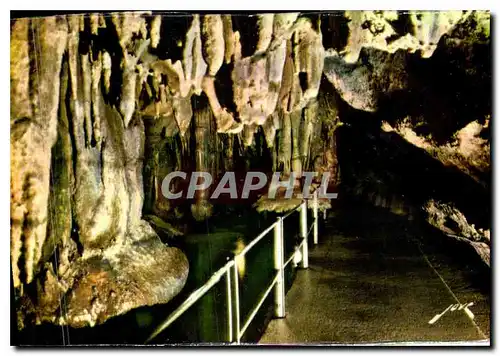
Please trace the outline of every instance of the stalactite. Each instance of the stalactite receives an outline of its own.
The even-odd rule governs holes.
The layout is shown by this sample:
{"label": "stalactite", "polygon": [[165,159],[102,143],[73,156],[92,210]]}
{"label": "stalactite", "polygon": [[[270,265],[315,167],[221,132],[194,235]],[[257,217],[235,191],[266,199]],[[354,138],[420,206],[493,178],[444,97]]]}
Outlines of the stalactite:
{"label": "stalactite", "polygon": [[98,32],[100,27],[104,27],[105,25],[103,26],[103,16],[97,13],[91,13],[90,15],[89,13],[90,25],[90,33],[93,35],[98,35]]}
{"label": "stalactite", "polygon": [[225,63],[227,64],[231,62],[234,52],[234,44],[235,40],[234,35],[232,29],[232,24],[231,15],[221,15],[223,23],[223,34],[225,47],[224,58]]}
{"label": "stalactite", "polygon": [[80,33],[82,30],[82,17],[78,16],[73,16],[68,18],[70,30],[68,45],[69,75],[70,89],[71,87],[69,107],[71,115],[71,127],[73,143],[76,151],[74,154],[76,158],[75,172],[75,193],[74,197],[75,211],[75,219],[79,227],[82,231],[81,236],[81,240],[84,247],[86,241],[92,238],[87,236],[87,232],[91,229],[86,229],[91,223],[93,211],[88,207],[97,205],[102,183],[97,177],[100,177],[96,166],[88,162],[96,162],[100,157],[99,153],[96,149],[91,148],[87,139],[88,132],[85,123],[84,88],[82,88],[83,79],[82,76],[89,73],[84,71],[82,61],[88,60],[79,54]]}
{"label": "stalactite", "polygon": [[266,52],[272,40],[273,32],[274,14],[263,14],[261,15],[257,15],[258,19],[257,24],[258,22],[258,42],[257,42],[255,54],[260,54]]}
{"label": "stalactite", "polygon": [[300,143],[300,155],[302,159],[302,166],[305,171],[308,171],[310,166],[310,157],[311,147],[310,143],[313,138],[314,127],[319,124],[317,117],[318,115],[318,100],[314,100],[306,106],[303,112],[304,119],[302,122],[302,126],[300,132],[299,145]]}
{"label": "stalactite", "polygon": [[292,77],[290,94],[287,108],[287,112],[290,114],[297,110],[300,110],[301,108],[302,95],[301,82],[299,75],[299,73],[294,73]]}
{"label": "stalactite", "polygon": [[96,145],[99,150],[101,147],[101,133],[100,128],[101,118],[101,114],[100,110],[102,106],[98,104],[98,99],[100,95],[101,86],[102,68],[103,57],[100,51],[97,56],[97,60],[92,62],[92,69],[91,80],[92,84],[91,93],[91,105],[92,130],[93,136],[91,140],[91,145]]}
{"label": "stalactite", "polygon": [[189,97],[186,98],[182,97],[171,97],[172,105],[173,110],[175,119],[178,125],[181,135],[184,135],[188,129],[193,116],[193,112],[191,104],[191,98]]}
{"label": "stalactite", "polygon": [[13,23],[11,31],[10,72],[10,94],[11,100],[10,104],[11,116],[11,122],[16,119],[23,118],[31,118],[33,114],[33,110],[30,101],[30,74],[30,55],[29,57],[30,46],[34,44],[29,42],[30,35],[29,34],[31,26],[29,19],[19,19]]}
{"label": "stalactite", "polygon": [[222,64],[224,59],[225,49],[224,36],[223,23],[220,15],[204,15],[202,21],[202,37],[204,58],[208,65],[208,75],[215,76]]}
{"label": "stalactite", "polygon": [[[50,179],[51,148],[57,139],[57,114],[58,110],[60,78],[52,73],[60,73],[63,53],[66,48],[67,38],[67,23],[64,18],[52,17],[45,19],[20,20],[19,27],[13,26],[19,31],[11,45],[11,62],[19,60],[18,64],[10,68],[15,70],[30,67],[26,72],[15,75],[11,84],[18,86],[10,92],[20,96],[13,101],[14,105],[19,104],[11,113],[11,206],[11,251],[14,287],[19,288],[22,283],[31,283],[38,269],[46,236]],[[18,266],[21,253],[24,258],[24,266]],[[30,81],[25,79],[29,73],[34,73]],[[25,103],[17,101],[30,97]],[[20,114],[27,116],[15,117]],[[13,52],[19,49],[18,53]]]}
{"label": "stalactite", "polygon": [[92,67],[89,54],[80,56],[81,66],[82,76],[81,74],[83,96],[82,100],[83,108],[84,125],[85,137],[85,143],[87,146],[91,146],[92,136],[93,131],[91,113],[92,107],[91,109],[92,76]]}
{"label": "stalactite", "polygon": [[111,16],[112,23],[114,24],[119,39],[120,45],[124,53],[128,52],[133,44],[133,37],[138,36],[141,38],[147,38],[147,34],[146,21],[144,15],[148,15],[148,12],[131,12],[129,13],[112,13]]}
{"label": "stalactite", "polygon": [[302,117],[302,110],[292,112],[290,115],[291,129],[291,146],[292,150],[291,159],[291,164],[292,172],[299,176],[301,175],[302,171],[302,160],[301,153],[300,132]]}
{"label": "stalactite", "polygon": [[102,67],[103,75],[104,89],[105,89],[104,93],[108,95],[110,91],[111,85],[111,84],[112,62],[109,54],[106,50],[100,53],[102,53]]}
{"label": "stalactite", "polygon": [[282,170],[285,175],[291,174],[292,143],[291,132],[292,128],[290,114],[284,112],[281,116],[281,129],[279,139],[280,147],[279,145],[278,167],[282,167]]}
{"label": "stalactite", "polygon": [[157,48],[158,45],[160,41],[160,33],[162,18],[162,16],[158,15],[157,15],[152,18],[150,25],[152,27],[150,28],[151,46],[153,48]]}
{"label": "stalactite", "polygon": [[30,146],[24,148],[16,143],[27,131],[28,125],[21,123],[23,122],[30,123],[25,118],[29,118],[33,117],[33,111],[30,99],[30,64],[29,49],[30,51],[29,35],[30,21],[27,19],[20,19],[13,24],[11,35],[10,68],[11,84],[10,88],[11,100],[11,137],[17,137],[16,141],[11,141],[11,208],[10,212],[11,216],[11,245],[10,250],[12,269],[13,283],[15,288],[19,288],[22,284],[21,277],[21,269],[19,265],[19,259],[22,253],[22,245],[23,227],[25,216],[25,204],[22,200],[23,190],[21,185],[28,175],[24,168],[24,162],[17,158],[22,152],[25,155],[31,153],[27,150]]}
{"label": "stalactite", "polygon": [[291,92],[294,73],[292,54],[292,47],[291,40],[287,40],[286,43],[285,61],[284,64],[282,78],[282,82],[278,99],[278,104],[281,110],[288,113],[288,109],[290,98],[290,94]]}
{"label": "stalactite", "polygon": [[410,25],[405,27],[405,32],[398,32],[394,25],[395,20],[402,15],[396,11],[346,11],[345,15],[348,21],[349,34],[347,40],[347,45],[342,54],[342,59],[347,63],[357,63],[362,47],[368,47],[375,48],[386,52],[393,53],[400,49],[413,53],[419,51],[422,57],[427,58],[433,54],[441,37],[452,28],[466,19],[471,13],[467,11],[448,11],[444,12],[432,11],[410,11],[406,14]]}
{"label": "stalactite", "polygon": [[247,57],[235,63],[232,75],[234,99],[235,104],[241,120],[245,125],[256,123],[260,125],[263,124],[267,116],[267,103],[268,85],[266,72],[267,58],[262,58],[254,60],[252,57]]}
{"label": "stalactite", "polygon": [[372,80],[372,74],[368,68],[364,66],[359,66],[347,63],[345,63],[338,55],[325,57],[325,75],[334,86],[342,98],[353,107],[356,109],[373,112],[379,108],[377,103],[378,95]]}
{"label": "stalactite", "polygon": [[283,41],[279,46],[272,50],[268,52],[269,60],[268,58],[269,67],[269,71],[268,78],[270,83],[274,83],[275,86],[279,87],[283,79],[284,81],[283,75],[284,67],[287,54],[287,42]]}
{"label": "stalactite", "polygon": [[313,29],[313,25],[309,19],[302,25],[298,26],[297,32],[298,43],[296,49],[298,53],[296,54],[295,59],[298,63],[298,70],[302,73],[306,73],[306,87],[303,91],[303,97],[305,101],[304,107],[311,99],[316,99],[318,94],[323,70],[324,57],[325,53],[322,44],[322,34]]}
{"label": "stalactite", "polygon": [[[205,101],[201,101],[196,109],[194,113],[195,137],[195,153],[196,171],[201,172],[207,172],[213,175],[211,168],[211,163],[212,154],[208,148],[210,144],[209,141],[213,139],[215,135],[211,135],[211,121],[213,121],[213,116],[210,107]],[[209,189],[195,191],[195,202],[191,206],[191,211],[194,218],[199,221],[202,221],[212,215],[212,206],[209,200]]]}

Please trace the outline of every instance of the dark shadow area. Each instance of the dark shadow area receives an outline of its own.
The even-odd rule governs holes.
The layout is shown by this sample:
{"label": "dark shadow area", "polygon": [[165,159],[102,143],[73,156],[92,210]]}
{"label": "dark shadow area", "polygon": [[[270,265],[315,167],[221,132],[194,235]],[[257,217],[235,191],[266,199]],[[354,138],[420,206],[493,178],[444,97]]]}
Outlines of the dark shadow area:
{"label": "dark shadow area", "polygon": [[347,40],[349,32],[348,24],[349,20],[344,17],[344,11],[336,11],[334,12],[323,12],[320,14],[322,39],[324,48],[327,49],[333,48],[334,50],[339,51],[343,50],[347,44]]}
{"label": "dark shadow area", "polygon": [[[418,218],[411,220],[406,216],[396,215],[388,209],[374,206],[346,193],[341,200],[330,225],[335,233],[347,236],[357,236],[358,238],[342,245],[350,250],[373,256],[393,256],[403,259],[399,261],[385,261],[383,265],[375,263],[369,267],[360,265],[358,269],[377,273],[386,269],[389,262],[391,269],[398,270],[417,262],[409,262],[404,260],[405,257],[419,255],[418,245],[424,253],[440,262],[435,264],[438,270],[440,265],[455,271],[460,271],[460,276],[465,276],[469,288],[475,289],[488,296],[491,290],[491,270],[481,259],[474,249],[469,245],[449,237],[423,220]],[[341,261],[335,261],[337,267]]]}
{"label": "dark shadow area", "polygon": [[[234,115],[238,117],[238,113],[234,101],[233,85],[231,77],[234,66],[235,65],[231,62],[228,64],[224,62],[221,67],[218,71],[214,81],[215,92],[216,92],[220,105]],[[234,118],[237,120],[240,118],[236,117]]]}
{"label": "dark shadow area", "polygon": [[343,188],[366,199],[370,193],[389,198],[395,197],[401,200],[406,204],[419,208],[430,199],[440,200],[444,202],[453,202],[459,210],[465,214],[470,224],[475,224],[479,227],[489,228],[491,224],[491,192],[462,172],[458,168],[446,166],[432,157],[425,151],[411,144],[395,133],[382,131],[378,126],[377,121],[366,118],[355,119],[346,114],[348,124],[340,127],[336,132],[338,153]]}
{"label": "dark shadow area", "polygon": [[174,15],[169,16],[167,13],[162,19],[160,30],[160,41],[156,49],[152,49],[150,53],[157,55],[161,59],[171,59],[173,64],[178,60],[182,60],[183,56],[182,54],[186,45],[184,43],[186,34],[193,20],[193,14],[186,14],[182,16]]}
{"label": "dark shadow area", "polygon": [[452,45],[452,39],[445,35],[441,39],[437,48],[430,59],[420,58],[419,54],[405,54],[406,68],[409,80],[407,90],[393,92],[380,98],[378,116],[393,125],[399,120],[409,117],[414,125],[416,133],[423,136],[430,136],[439,144],[452,141],[454,133],[476,119],[480,124],[484,124],[485,118],[492,113],[492,81],[491,48],[490,44],[458,45]]}
{"label": "dark shadow area", "polygon": [[258,19],[256,15],[249,16],[233,14],[231,18],[234,32],[238,31],[240,35],[241,49],[243,58],[250,56],[252,56],[255,52],[258,41]]}

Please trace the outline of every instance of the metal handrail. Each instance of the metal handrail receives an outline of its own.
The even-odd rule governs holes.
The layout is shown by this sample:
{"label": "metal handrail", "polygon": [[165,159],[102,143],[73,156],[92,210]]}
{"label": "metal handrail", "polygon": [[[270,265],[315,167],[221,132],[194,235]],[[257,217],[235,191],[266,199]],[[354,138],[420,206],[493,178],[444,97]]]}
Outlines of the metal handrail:
{"label": "metal handrail", "polygon": [[298,204],[296,207],[289,211],[283,216],[281,218],[284,220],[290,216],[292,214],[300,209],[302,204]]}
{"label": "metal handrail", "polygon": [[252,321],[258,311],[271,291],[273,287],[274,287],[278,280],[278,275],[276,275],[268,288],[263,294],[261,298],[252,311],[249,315],[243,327],[239,332],[239,337],[243,336],[246,330]]}
{"label": "metal handrail", "polygon": [[166,321],[159,326],[150,336],[147,340],[146,343],[150,341],[171,324],[204,295],[216,284],[217,284],[225,273],[235,264],[235,260],[229,260],[225,265],[212,275],[206,283],[195,291],[173,312],[169,316]]}
{"label": "metal handrail", "polygon": [[[224,275],[226,276],[228,319],[228,341],[232,344],[235,337],[237,345],[267,297],[274,288],[275,316],[279,318],[285,318],[285,291],[284,270],[293,259],[298,250],[302,251],[301,268],[308,268],[308,236],[313,229],[314,233],[313,242],[318,244],[318,203],[316,190],[313,194],[313,221],[308,231],[307,226],[307,200],[303,200],[299,205],[281,217],[262,232],[247,245],[241,252],[236,255],[210,277],[206,283],[195,291],[178,307],[173,311],[163,323],[159,325],[146,341],[147,344],[169,326],[219,282]],[[240,330],[239,284],[236,259],[242,257],[272,230],[274,230],[274,265],[276,273],[271,283],[249,314],[242,328]],[[301,241],[296,250],[285,262],[283,256],[284,250],[283,221],[296,211],[300,211],[300,231]],[[233,318],[233,292],[234,296],[234,321]],[[231,268],[234,276],[231,279]],[[235,325],[235,333],[233,329],[233,321]]]}
{"label": "metal handrail", "polygon": [[234,256],[237,257],[241,257],[243,256],[256,244],[272,230],[276,227],[274,226],[279,222],[275,222],[271,225],[254,239],[239,253],[236,255]]}

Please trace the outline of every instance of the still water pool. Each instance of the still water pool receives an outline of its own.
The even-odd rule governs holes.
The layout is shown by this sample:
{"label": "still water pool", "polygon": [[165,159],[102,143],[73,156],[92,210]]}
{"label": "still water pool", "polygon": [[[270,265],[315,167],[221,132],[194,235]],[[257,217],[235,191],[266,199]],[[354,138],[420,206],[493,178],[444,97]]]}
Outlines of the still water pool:
{"label": "still water pool", "polygon": [[[105,324],[91,328],[73,329],[46,324],[25,330],[14,343],[26,345],[63,345],[63,331],[71,345],[143,345],[149,336],[168,316],[177,307],[195,290],[203,285],[214,273],[265,229],[275,222],[278,215],[273,213],[260,214],[255,211],[247,211],[239,214],[217,217],[193,227],[193,233],[169,244],[180,247],[187,255],[190,265],[188,280],[182,292],[168,304],[138,308],[124,315],[110,319]],[[218,283],[176,321],[156,337],[150,344],[193,344],[226,342],[228,333],[228,320],[226,298],[226,281],[224,277]],[[238,264],[241,327],[249,314],[271,282],[275,274],[273,263],[273,230],[254,246]],[[257,342],[273,315],[273,293],[271,292],[242,338],[241,342]],[[285,259],[293,253],[299,232],[299,213],[295,212],[284,223],[285,249]],[[287,291],[291,286],[296,271],[289,266],[285,274]]]}
{"label": "still water pool", "polygon": [[[207,232],[194,234],[186,237],[181,247],[186,253],[190,262],[190,272],[186,286],[177,299],[184,299],[190,293],[202,285],[235,254],[239,253],[245,246],[275,221],[277,214],[260,215],[254,212],[250,212],[237,216],[228,221],[212,226],[207,226]],[[227,342],[228,322],[226,296],[226,284],[224,278],[216,285],[177,321],[155,339],[154,343],[185,343]],[[273,232],[271,231],[237,263],[240,289],[239,291],[241,323],[243,325],[251,311],[275,276],[273,264]],[[272,316],[273,295],[271,292],[242,339],[242,342],[257,342]],[[298,213],[294,213],[285,223],[285,256],[290,256],[293,252],[299,230]],[[291,286],[294,276],[294,268],[287,268],[286,275],[287,289]],[[161,324],[162,318],[157,317],[161,314],[163,318],[165,314],[157,312],[154,325]],[[175,304],[179,304],[177,300],[170,304],[170,310]]]}

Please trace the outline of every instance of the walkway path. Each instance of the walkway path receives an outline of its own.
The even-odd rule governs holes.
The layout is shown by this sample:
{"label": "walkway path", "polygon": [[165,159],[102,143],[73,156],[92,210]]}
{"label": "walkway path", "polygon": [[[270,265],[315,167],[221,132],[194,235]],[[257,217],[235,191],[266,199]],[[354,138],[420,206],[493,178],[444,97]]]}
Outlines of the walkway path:
{"label": "walkway path", "polygon": [[[380,224],[365,232],[365,236],[348,236],[325,232],[332,231],[332,227],[326,227],[320,237],[320,245],[310,247],[310,266],[308,270],[298,270],[295,282],[286,297],[287,318],[272,320],[260,341],[265,344],[349,343],[448,341],[486,340],[489,336],[489,298],[476,291],[472,293],[452,293],[436,272],[444,267],[441,263],[435,270],[429,261],[435,261],[438,255],[427,258],[414,240],[404,237],[386,237],[392,234],[384,232],[384,225]],[[457,303],[456,297],[464,304],[475,302],[469,309],[476,315],[473,322],[463,310],[449,311],[432,325],[428,323],[435,315],[441,313],[452,304]],[[451,271],[451,276],[459,274]]]}

